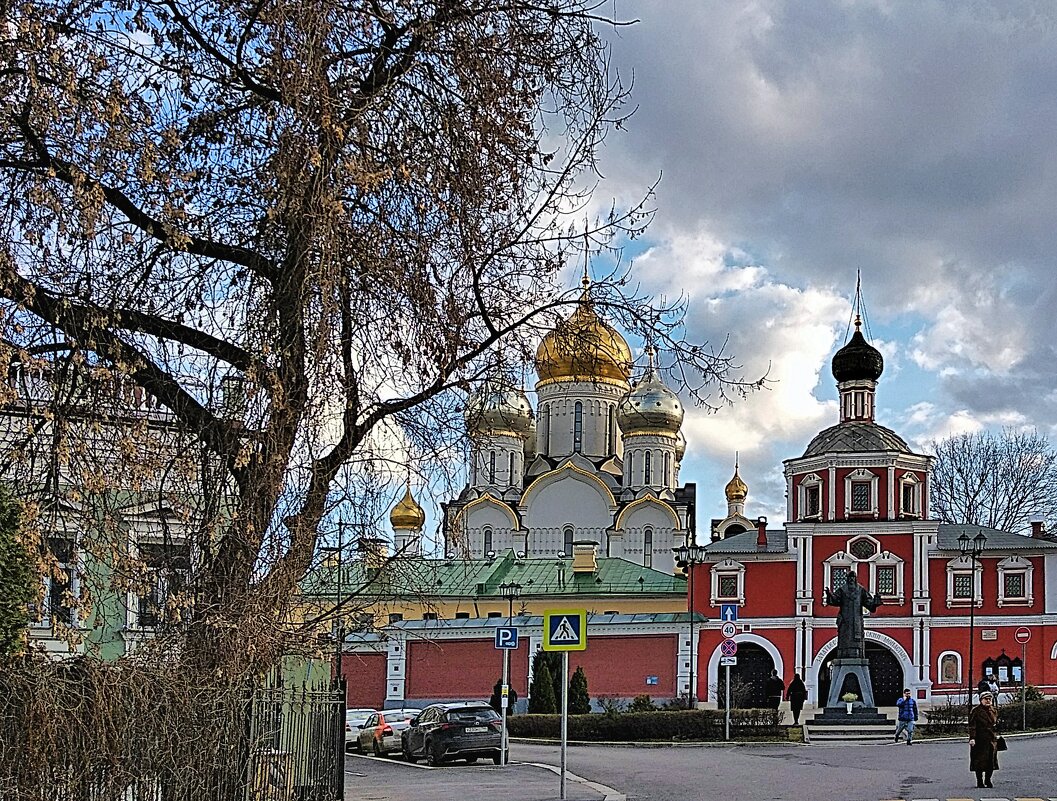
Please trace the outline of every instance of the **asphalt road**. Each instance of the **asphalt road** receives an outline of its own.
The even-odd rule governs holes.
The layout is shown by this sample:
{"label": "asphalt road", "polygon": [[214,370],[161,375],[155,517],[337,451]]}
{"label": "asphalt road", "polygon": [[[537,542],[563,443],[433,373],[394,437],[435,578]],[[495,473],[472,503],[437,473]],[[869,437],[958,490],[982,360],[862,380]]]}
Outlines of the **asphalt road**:
{"label": "asphalt road", "polygon": [[[849,746],[746,745],[742,746],[700,745],[669,747],[570,746],[568,768],[572,775],[597,784],[585,784],[571,777],[567,783],[568,801],[602,801],[609,788],[627,796],[628,801],[910,801],[1057,801],[1057,736],[1023,738],[1006,736],[1011,749],[1001,755],[1001,770],[994,775],[994,790],[978,790],[968,767],[967,742],[918,742],[913,745]],[[515,743],[511,747],[513,765],[503,769],[487,763],[430,768],[393,759],[349,756],[346,761],[346,801],[556,801],[559,797],[558,775],[534,764],[559,765],[558,746]]]}
{"label": "asphalt road", "polygon": [[[897,799],[1057,799],[1057,737],[1008,738],[1010,750],[1000,756],[1001,769],[994,776],[994,790],[978,790],[968,767],[967,742],[918,742],[909,747],[904,744],[869,746],[798,746],[794,745],[698,746],[650,748],[582,746],[569,748],[568,769],[582,776],[602,782],[626,794],[629,801],[887,801]],[[559,753],[557,746],[513,744],[512,759],[558,765]]]}

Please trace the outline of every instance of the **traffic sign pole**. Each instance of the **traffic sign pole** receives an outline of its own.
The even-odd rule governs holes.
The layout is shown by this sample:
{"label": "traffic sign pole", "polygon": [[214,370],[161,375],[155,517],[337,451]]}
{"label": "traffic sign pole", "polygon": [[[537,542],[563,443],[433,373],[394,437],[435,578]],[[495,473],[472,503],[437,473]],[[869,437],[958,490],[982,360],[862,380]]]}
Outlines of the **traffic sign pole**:
{"label": "traffic sign pole", "polygon": [[725,665],[725,740],[729,741],[730,737],[730,665]]}
{"label": "traffic sign pole", "polygon": [[1021,643],[1022,647],[1022,671],[1021,675],[1022,691],[1022,730],[1026,731],[1026,701],[1027,681],[1026,658],[1026,641]]}
{"label": "traffic sign pole", "polygon": [[501,756],[500,763],[501,767],[506,767],[508,758],[508,731],[507,726],[508,704],[509,670],[509,659],[510,649],[503,648],[503,672],[500,698],[501,704],[502,719],[501,742]]}
{"label": "traffic sign pole", "polygon": [[569,651],[562,651],[562,697],[561,730],[560,771],[560,801],[565,801],[566,795],[567,750],[568,734],[568,706],[569,684]]}

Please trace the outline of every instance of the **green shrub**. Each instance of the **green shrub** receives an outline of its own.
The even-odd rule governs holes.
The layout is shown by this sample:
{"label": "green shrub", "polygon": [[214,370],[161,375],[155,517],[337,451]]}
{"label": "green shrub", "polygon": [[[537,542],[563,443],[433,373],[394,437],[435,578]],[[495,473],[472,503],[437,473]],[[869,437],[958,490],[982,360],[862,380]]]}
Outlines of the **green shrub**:
{"label": "green shrub", "polygon": [[[624,742],[635,741],[712,741],[724,739],[724,712],[716,710],[635,712],[570,716],[568,733],[571,740]],[[781,712],[770,709],[744,709],[731,712],[731,735],[735,738],[773,737],[780,733]],[[560,715],[529,715],[512,718],[509,723],[511,736],[532,738],[555,739],[560,738]]]}
{"label": "green shrub", "polygon": [[653,702],[651,698],[648,694],[641,694],[633,699],[628,706],[627,711],[631,713],[648,712],[658,711],[658,707]]}
{"label": "green shrub", "polygon": [[[1026,715],[1027,729],[1044,729],[1057,727],[1057,698],[1037,701],[1029,701],[1023,710],[1020,702],[1004,703],[998,707],[999,717],[999,728],[1003,731],[1016,731],[1022,728],[1022,716]],[[943,705],[938,705],[925,711],[926,722],[924,732],[930,734],[964,734],[967,729],[968,710],[965,703],[947,698]]]}
{"label": "green shrub", "polygon": [[530,691],[529,706],[529,713],[550,714],[557,712],[557,704],[553,687],[552,675],[546,662],[540,662],[539,666],[534,675]]}
{"label": "green shrub", "polygon": [[578,666],[570,680],[568,704],[568,710],[570,714],[587,714],[591,712],[591,704],[588,692],[588,685],[586,677],[582,667]]}

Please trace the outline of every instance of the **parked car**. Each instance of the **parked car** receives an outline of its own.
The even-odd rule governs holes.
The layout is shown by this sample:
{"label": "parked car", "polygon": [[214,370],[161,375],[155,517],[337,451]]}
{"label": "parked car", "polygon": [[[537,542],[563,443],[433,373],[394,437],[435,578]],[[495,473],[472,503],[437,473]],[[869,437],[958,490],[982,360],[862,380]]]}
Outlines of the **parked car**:
{"label": "parked car", "polygon": [[481,757],[491,757],[495,764],[501,764],[501,717],[485,702],[465,702],[437,704],[426,707],[401,734],[401,751],[406,760],[413,763],[424,757],[429,765],[440,765],[449,760],[464,759],[471,764]]}
{"label": "parked car", "polygon": [[384,756],[393,751],[401,751],[401,733],[410,725],[410,721],[421,713],[420,709],[393,709],[380,711],[368,717],[359,732],[356,747],[358,753],[370,751],[377,756]]}
{"label": "parked car", "polygon": [[375,714],[377,710],[362,708],[351,708],[346,710],[345,729],[345,746],[347,751],[350,745],[356,746],[361,727],[371,715]]}

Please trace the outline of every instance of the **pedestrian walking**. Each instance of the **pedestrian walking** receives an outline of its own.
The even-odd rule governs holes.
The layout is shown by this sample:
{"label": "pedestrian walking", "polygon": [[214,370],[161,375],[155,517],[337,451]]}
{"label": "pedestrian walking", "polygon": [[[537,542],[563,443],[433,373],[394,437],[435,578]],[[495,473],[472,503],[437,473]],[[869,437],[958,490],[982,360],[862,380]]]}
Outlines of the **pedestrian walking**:
{"label": "pedestrian walking", "polygon": [[777,670],[772,670],[771,675],[768,679],[765,686],[765,690],[767,697],[768,706],[775,710],[779,709],[785,690],[785,685],[782,679],[778,675]]}
{"label": "pedestrian walking", "polygon": [[790,708],[792,712],[794,725],[798,725],[800,716],[807,697],[807,689],[799,673],[795,673],[794,676],[787,689],[786,696],[790,703]]}
{"label": "pedestrian walking", "polygon": [[988,674],[988,691],[992,693],[993,697],[993,704],[996,708],[999,703],[1001,689],[996,677],[992,674]]}
{"label": "pedestrian walking", "polygon": [[907,746],[912,745],[913,730],[918,717],[918,710],[916,702],[909,688],[905,688],[902,696],[896,703],[898,714],[897,726],[895,732],[895,742],[898,742],[903,731],[906,731]]}
{"label": "pedestrian walking", "polygon": [[973,708],[969,716],[968,725],[970,752],[970,768],[976,775],[978,787],[992,788],[992,773],[999,768],[997,754],[997,733],[998,714],[993,704],[992,692],[986,691],[980,695],[980,704]]}

